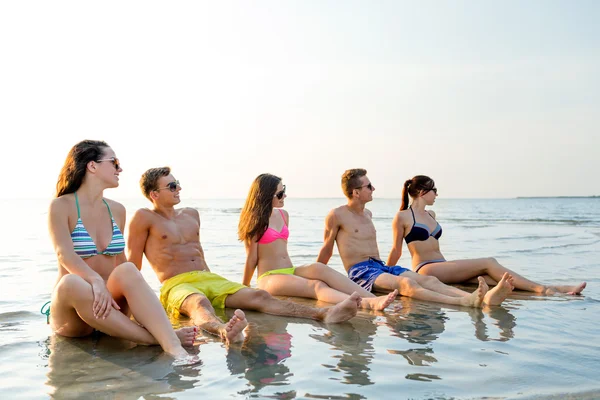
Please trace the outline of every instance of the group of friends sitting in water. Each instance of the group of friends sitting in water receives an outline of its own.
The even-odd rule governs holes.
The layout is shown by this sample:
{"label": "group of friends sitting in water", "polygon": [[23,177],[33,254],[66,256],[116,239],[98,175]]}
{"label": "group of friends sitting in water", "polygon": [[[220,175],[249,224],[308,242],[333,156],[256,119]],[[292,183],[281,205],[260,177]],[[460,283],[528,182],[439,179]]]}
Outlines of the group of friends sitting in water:
{"label": "group of friends sitting in water", "polygon": [[[190,355],[184,347],[193,345],[199,328],[218,336],[227,344],[243,340],[247,321],[243,310],[252,310],[275,315],[308,318],[329,323],[343,322],[355,316],[358,309],[382,310],[391,305],[398,294],[421,300],[470,307],[497,306],[515,289],[548,295],[557,293],[580,294],[586,285],[549,286],[534,282],[504,267],[493,258],[447,261],[440,251],[439,240],[443,232],[434,212],[425,208],[434,204],[437,194],[434,181],[426,176],[417,176],[404,182],[401,207],[393,220],[393,246],[385,263],[380,256],[372,214],[365,206],[372,200],[375,189],[363,168],[344,171],[340,184],[348,202],[330,211],[325,220],[324,242],[315,263],[294,267],[287,250],[291,216],[283,209],[287,191],[280,177],[262,173],[253,182],[240,216],[238,235],[247,253],[242,283],[233,282],[211,272],[206,262],[200,239],[200,214],[195,208],[179,208],[181,187],[168,166],[148,169],[140,179],[141,192],[153,204],[151,209],[138,209],[131,219],[125,240],[126,211],[122,204],[104,197],[104,189],[118,187],[121,165],[113,149],[103,141],[83,140],[70,150],[59,176],[56,195],[49,208],[49,232],[58,258],[59,272],[50,307],[50,325],[56,334],[68,337],[84,337],[95,330],[144,345],[158,344],[180,364],[198,363],[198,357]],[[162,284],[159,299],[140,273],[144,254]],[[316,308],[272,296],[289,296],[311,298],[334,304],[330,307]],[[326,266],[333,253],[336,244],[347,275]],[[412,270],[395,265],[401,255],[404,240],[412,257]],[[174,330],[167,315],[177,317],[181,314],[191,319],[192,325]],[[235,308],[232,319],[226,322],[215,316],[215,308]],[[470,294],[447,284],[474,282],[478,287]],[[251,288],[250,283],[257,269],[257,288]],[[373,291],[389,293],[376,296]]]}

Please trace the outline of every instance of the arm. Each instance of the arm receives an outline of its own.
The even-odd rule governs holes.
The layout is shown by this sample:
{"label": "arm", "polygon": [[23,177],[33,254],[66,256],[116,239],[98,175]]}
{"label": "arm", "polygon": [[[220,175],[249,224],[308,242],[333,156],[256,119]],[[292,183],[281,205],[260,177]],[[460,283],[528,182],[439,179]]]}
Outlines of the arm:
{"label": "arm", "polygon": [[324,243],[318,255],[317,262],[320,262],[324,264],[328,263],[332,255],[335,242],[340,226],[338,221],[335,215],[335,210],[332,210],[327,216],[325,222]]}
{"label": "arm", "polygon": [[393,237],[393,243],[392,248],[388,257],[386,265],[391,266],[396,265],[402,254],[402,241],[404,237],[404,229],[400,213],[397,213],[392,223]]}
{"label": "arm", "polygon": [[[125,238],[126,236],[125,228],[126,224],[126,210],[124,206],[120,203],[113,201],[109,200],[111,204],[110,205],[111,211],[112,209],[114,219],[122,233]],[[116,256],[117,265],[123,264],[123,263],[127,262],[126,253],[122,252]]]}
{"label": "arm", "polygon": [[133,216],[129,225],[129,233],[127,237],[127,260],[135,264],[139,271],[142,267],[142,260],[147,238],[148,238],[151,225],[150,219],[145,215],[144,210],[138,210]]}
{"label": "arm", "polygon": [[245,242],[245,244],[247,255],[244,271],[242,284],[249,287],[256,268],[258,260],[258,242],[254,240],[249,241],[251,242]]}

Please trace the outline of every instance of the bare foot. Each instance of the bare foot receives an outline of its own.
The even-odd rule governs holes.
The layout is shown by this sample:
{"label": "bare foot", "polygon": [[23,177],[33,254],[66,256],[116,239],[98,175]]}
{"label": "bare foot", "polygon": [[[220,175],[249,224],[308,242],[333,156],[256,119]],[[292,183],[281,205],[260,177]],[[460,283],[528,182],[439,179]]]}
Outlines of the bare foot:
{"label": "bare foot", "polygon": [[361,303],[361,308],[369,310],[374,310],[379,311],[383,310],[391,304],[398,295],[398,290],[395,290],[386,295],[375,297],[371,297],[367,298],[363,297]]}
{"label": "bare foot", "polygon": [[244,335],[241,333],[248,324],[248,322],[243,311],[239,309],[236,309],[232,318],[226,323],[224,328],[220,333],[221,339],[225,341],[226,345],[228,345],[234,342],[240,342],[244,340]]}
{"label": "bare foot", "polygon": [[348,320],[356,315],[357,311],[361,304],[362,298],[355,291],[349,298],[343,301],[332,307],[326,309],[326,312],[323,321],[327,323],[337,323],[342,322]]}
{"label": "bare foot", "polygon": [[506,298],[514,289],[513,281],[513,277],[509,273],[505,273],[500,281],[497,285],[488,292],[484,299],[484,303],[487,305],[492,306],[501,304]]}
{"label": "bare foot", "polygon": [[191,326],[189,327],[185,327],[175,330],[175,332],[180,341],[182,346],[187,347],[193,346],[197,333],[197,326]]}
{"label": "bare foot", "polygon": [[545,294],[553,294],[557,292],[572,295],[580,295],[583,290],[586,286],[586,282],[584,282],[576,286],[549,286]]}
{"label": "bare foot", "polygon": [[468,296],[463,298],[463,302],[462,305],[472,307],[481,308],[483,303],[484,297],[488,291],[489,287],[485,281],[482,277],[478,277],[478,288],[472,293]]}

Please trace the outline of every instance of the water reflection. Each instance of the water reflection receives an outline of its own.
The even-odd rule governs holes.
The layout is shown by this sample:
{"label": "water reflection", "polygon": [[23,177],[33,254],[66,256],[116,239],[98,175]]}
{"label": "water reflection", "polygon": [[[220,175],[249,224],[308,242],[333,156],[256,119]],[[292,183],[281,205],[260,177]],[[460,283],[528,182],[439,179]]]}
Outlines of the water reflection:
{"label": "water reflection", "polygon": [[190,367],[173,367],[171,358],[165,355],[159,346],[137,346],[133,343],[117,339],[98,333],[86,338],[71,339],[53,335],[41,343],[40,356],[48,361],[47,385],[51,396],[57,398],[76,398],[100,396],[108,398],[115,397],[126,399],[136,399],[151,394],[166,394],[191,389],[201,375],[201,364]]}
{"label": "water reflection", "polygon": [[[432,344],[444,332],[446,323],[449,319],[446,310],[450,310],[468,313],[474,328],[474,336],[481,341],[496,341],[505,342],[514,337],[514,329],[516,325],[516,318],[504,306],[487,307],[479,309],[420,302],[405,298],[401,298],[402,309],[378,318],[378,324],[388,326],[392,331],[391,335],[404,339],[409,343],[421,345],[425,347],[413,347],[403,350],[387,349],[388,353],[401,355],[410,366],[430,366],[438,361],[435,356]],[[492,320],[494,325],[499,329],[498,337],[494,338],[490,337],[488,327],[485,321],[486,317]],[[407,379],[425,380],[440,379],[434,375],[412,374],[407,376]]]}

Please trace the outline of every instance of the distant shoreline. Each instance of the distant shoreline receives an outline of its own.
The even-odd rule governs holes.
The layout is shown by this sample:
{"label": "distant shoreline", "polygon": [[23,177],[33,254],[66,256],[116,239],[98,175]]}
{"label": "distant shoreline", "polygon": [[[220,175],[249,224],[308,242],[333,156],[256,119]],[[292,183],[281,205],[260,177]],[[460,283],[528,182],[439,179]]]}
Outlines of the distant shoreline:
{"label": "distant shoreline", "polygon": [[584,199],[593,198],[600,198],[600,196],[599,195],[596,195],[592,196],[520,196],[515,198],[518,199],[562,199],[560,198],[567,199],[575,199],[586,198]]}

